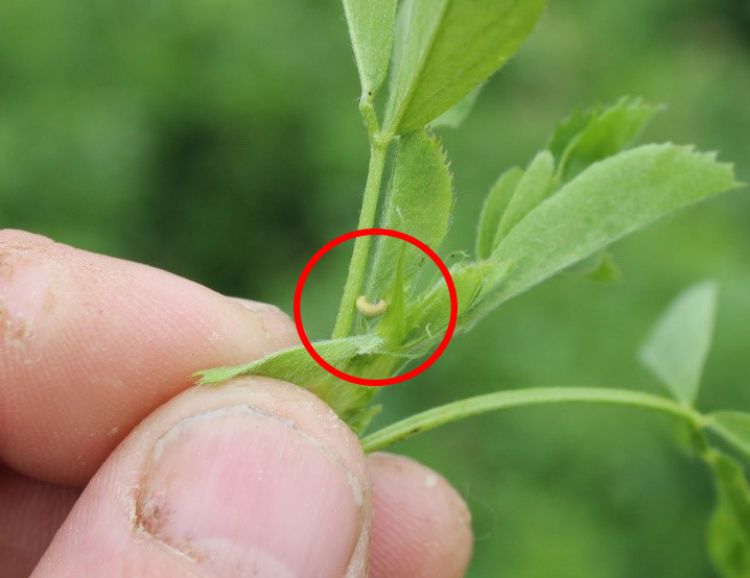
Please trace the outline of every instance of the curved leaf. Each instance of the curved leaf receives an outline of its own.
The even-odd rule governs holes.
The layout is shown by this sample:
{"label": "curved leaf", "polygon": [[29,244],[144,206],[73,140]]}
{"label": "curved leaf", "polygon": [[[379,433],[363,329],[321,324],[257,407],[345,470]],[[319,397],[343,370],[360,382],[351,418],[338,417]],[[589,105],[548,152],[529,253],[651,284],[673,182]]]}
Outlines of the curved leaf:
{"label": "curved leaf", "polygon": [[745,473],[741,465],[731,458],[712,449],[706,458],[713,471],[717,497],[717,503],[708,530],[708,548],[714,563],[725,578],[746,578],[750,573],[750,492]]}
{"label": "curved leaf", "polygon": [[530,212],[554,191],[556,185],[554,157],[547,151],[541,151],[532,161],[520,181],[503,214],[494,238],[493,247],[497,246],[508,233]]}
{"label": "curved leaf", "polygon": [[[199,385],[217,385],[238,377],[252,375],[269,377],[293,383],[311,391],[333,408],[336,413],[354,429],[365,427],[374,410],[366,407],[374,395],[375,389],[357,385],[337,379],[320,366],[308,353],[302,345],[274,353],[253,362],[237,366],[214,368],[197,373]],[[361,358],[378,355],[382,346],[382,340],[373,334],[318,342],[313,344],[317,352],[330,364],[345,371],[349,364]]]}
{"label": "curved leaf", "polygon": [[398,36],[396,41],[398,57],[394,59],[394,74],[384,127],[387,133],[404,134],[424,127],[461,100],[503,65],[516,51],[532,30],[543,10],[547,0],[404,0]]}
{"label": "curved leaf", "polygon": [[[381,223],[381,227],[397,230],[411,235],[434,249],[438,247],[447,233],[453,204],[452,178],[445,155],[438,139],[423,130],[401,138],[397,151],[393,171],[385,204],[385,211]],[[367,293],[374,300],[385,297],[392,288],[397,265],[405,243],[398,239],[387,237],[378,237]],[[404,276],[409,284],[425,257],[422,252],[409,245],[404,254]]]}
{"label": "curved leaf", "polygon": [[486,197],[482,210],[479,222],[476,245],[476,255],[478,259],[485,259],[490,256],[495,247],[494,241],[503,215],[521,179],[524,175],[524,171],[517,167],[512,167],[503,173],[495,183]]}
{"label": "curved leaf", "polygon": [[698,392],[704,364],[711,344],[716,310],[717,294],[716,284],[712,282],[705,282],[685,290],[675,299],[657,323],[640,352],[640,361],[662,381],[676,399],[692,405]]}
{"label": "curved leaf", "polygon": [[497,261],[514,263],[513,272],[494,295],[487,299],[475,313],[477,319],[501,303],[525,291],[569,266],[601,250],[616,240],[677,210],[736,186],[731,165],[717,162],[714,155],[697,153],[690,147],[665,144],[643,146],[596,163],[543,202],[520,222],[499,245],[491,257]]}
{"label": "curved leaf", "polygon": [[711,414],[708,418],[708,428],[736,448],[742,451],[746,456],[750,457],[750,413],[734,411],[719,411]]}
{"label": "curved leaf", "polygon": [[377,91],[386,77],[393,43],[397,0],[343,0],[344,7],[354,54],[360,76],[363,95],[373,96]]}
{"label": "curved leaf", "polygon": [[595,162],[602,160],[619,152],[631,144],[655,115],[662,107],[647,103],[639,98],[624,97],[613,105],[596,107],[572,115],[560,124],[549,140],[548,147],[558,160],[558,174],[564,182]]}

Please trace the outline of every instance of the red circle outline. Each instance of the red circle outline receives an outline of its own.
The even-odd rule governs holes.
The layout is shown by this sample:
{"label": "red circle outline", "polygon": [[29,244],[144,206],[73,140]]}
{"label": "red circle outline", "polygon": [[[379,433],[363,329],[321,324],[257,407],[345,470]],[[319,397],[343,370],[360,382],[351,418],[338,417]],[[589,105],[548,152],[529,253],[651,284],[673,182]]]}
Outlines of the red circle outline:
{"label": "red circle outline", "polygon": [[[419,240],[405,233],[396,230],[381,228],[367,228],[346,233],[328,242],[315,253],[302,270],[295,291],[293,308],[295,325],[301,341],[306,350],[321,367],[338,378],[355,384],[376,387],[389,386],[412,379],[430,367],[443,354],[454,334],[458,313],[458,300],[455,285],[447,266],[431,248]],[[378,235],[396,238],[409,243],[423,252],[433,261],[440,271],[446,283],[450,302],[450,311],[448,325],[444,337],[433,353],[420,365],[401,375],[382,379],[373,379],[363,378],[346,373],[329,364],[314,348],[304,329],[301,314],[301,299],[305,284],[311,271],[324,255],[340,244],[359,237]]]}

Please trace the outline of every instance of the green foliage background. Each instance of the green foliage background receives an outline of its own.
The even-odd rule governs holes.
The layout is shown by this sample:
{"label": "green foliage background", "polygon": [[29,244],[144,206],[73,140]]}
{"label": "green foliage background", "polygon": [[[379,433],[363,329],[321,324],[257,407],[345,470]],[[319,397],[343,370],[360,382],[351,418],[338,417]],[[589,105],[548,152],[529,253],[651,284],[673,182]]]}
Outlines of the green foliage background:
{"label": "green foliage background", "polygon": [[[227,293],[271,301],[290,311],[295,277],[315,247],[355,225],[366,170],[367,144],[357,111],[358,82],[340,3],[305,0],[214,0],[98,1],[6,0],[0,3],[0,225],[37,231],[64,242],[166,268]],[[628,578],[634,576],[702,578],[714,575],[705,553],[704,534],[714,494],[703,467],[675,449],[671,424],[626,409],[532,409],[473,419],[403,444],[397,449],[442,470],[472,506],[478,540],[471,576]],[[477,216],[486,190],[509,163],[525,164],[556,123],[572,109],[631,93],[669,106],[649,130],[646,140],[697,144],[737,163],[739,180],[750,181],[750,7],[745,0],[554,0],[531,40],[482,94],[462,130],[443,134],[455,174],[458,203],[448,248],[471,249]],[[659,386],[635,362],[635,349],[670,298],[686,285],[710,276],[722,287],[717,335],[699,402],[704,409],[750,409],[750,203],[745,190],[720,197],[618,244],[613,250],[625,277],[613,286],[566,275],[510,303],[471,333],[456,340],[441,361],[419,380],[380,393],[386,408],[378,424],[460,397],[506,388],[535,385],[610,385],[653,390]],[[315,327],[331,327],[346,256],[329,276],[316,275],[307,311]]]}

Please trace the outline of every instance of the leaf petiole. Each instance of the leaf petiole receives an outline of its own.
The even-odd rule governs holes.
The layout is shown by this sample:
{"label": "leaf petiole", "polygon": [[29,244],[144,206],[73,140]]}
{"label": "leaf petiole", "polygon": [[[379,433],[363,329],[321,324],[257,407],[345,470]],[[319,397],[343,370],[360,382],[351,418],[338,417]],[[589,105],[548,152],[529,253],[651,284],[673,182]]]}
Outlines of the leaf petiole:
{"label": "leaf petiole", "polygon": [[529,406],[553,404],[588,404],[628,406],[669,415],[685,422],[694,430],[701,430],[705,427],[707,418],[692,408],[676,403],[665,397],[634,391],[614,389],[575,387],[552,387],[548,388],[534,388],[497,392],[465,399],[434,408],[397,422],[363,438],[361,442],[364,449],[368,453],[380,450],[416,435],[455,421],[493,411]]}

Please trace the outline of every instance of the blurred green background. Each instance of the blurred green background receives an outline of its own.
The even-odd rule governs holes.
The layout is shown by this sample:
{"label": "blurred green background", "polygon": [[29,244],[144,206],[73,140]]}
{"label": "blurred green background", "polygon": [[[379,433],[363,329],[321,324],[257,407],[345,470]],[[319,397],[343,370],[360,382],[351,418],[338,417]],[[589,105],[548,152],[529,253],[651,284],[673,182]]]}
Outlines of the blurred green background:
{"label": "blurred green background", "polygon": [[[366,169],[366,139],[356,111],[357,79],[339,3],[304,0],[80,0],[4,0],[0,5],[0,225],[35,231],[84,248],[141,261],[190,277],[225,293],[269,300],[289,311],[296,275],[317,246],[354,226]],[[472,577],[556,578],[713,577],[702,540],[713,494],[707,474],[677,446],[671,424],[631,410],[563,408],[527,410],[472,419],[401,445],[398,450],[438,468],[459,488],[473,510],[477,540]],[[444,133],[459,197],[448,249],[470,248],[483,193],[508,163],[525,163],[542,144],[556,121],[574,108],[633,94],[670,106],[645,135],[648,140],[695,143],[737,163],[740,180],[750,181],[750,2],[742,0],[553,0],[540,26],[518,56],[486,88],[473,115],[460,131]],[[721,283],[721,303],[717,334],[700,401],[703,408],[750,406],[750,200],[745,189],[692,209],[618,244],[613,251],[625,273],[619,284],[604,285],[571,276],[559,278],[510,303],[470,334],[454,342],[440,362],[418,380],[380,393],[386,405],[380,424],[439,403],[497,389],[536,385],[612,385],[657,390],[658,386],[634,361],[634,350],[668,300],[684,286],[711,276]],[[318,276],[314,295],[337,295],[340,276]],[[334,300],[327,298],[309,315],[332,323]]]}

